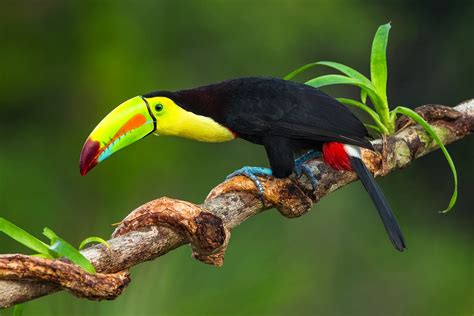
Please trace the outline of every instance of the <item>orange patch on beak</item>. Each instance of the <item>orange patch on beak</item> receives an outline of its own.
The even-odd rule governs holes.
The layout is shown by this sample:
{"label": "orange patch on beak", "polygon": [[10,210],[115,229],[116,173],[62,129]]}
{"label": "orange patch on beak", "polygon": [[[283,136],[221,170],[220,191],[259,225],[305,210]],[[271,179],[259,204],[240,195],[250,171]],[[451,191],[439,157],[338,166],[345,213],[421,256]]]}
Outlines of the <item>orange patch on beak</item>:
{"label": "orange patch on beak", "polygon": [[113,137],[108,143],[105,147],[106,147],[111,143],[123,135],[130,131],[139,127],[147,122],[147,120],[145,116],[141,114],[137,114],[134,116],[123,125],[116,133]]}
{"label": "orange patch on beak", "polygon": [[134,129],[138,128],[147,122],[147,118],[141,114],[136,114],[125,123],[114,135],[107,143],[102,146],[101,147],[99,141],[88,138],[85,143],[81,152],[80,161],[80,170],[82,176],[86,175],[88,171],[98,164],[98,159],[103,152],[112,144],[118,139]]}

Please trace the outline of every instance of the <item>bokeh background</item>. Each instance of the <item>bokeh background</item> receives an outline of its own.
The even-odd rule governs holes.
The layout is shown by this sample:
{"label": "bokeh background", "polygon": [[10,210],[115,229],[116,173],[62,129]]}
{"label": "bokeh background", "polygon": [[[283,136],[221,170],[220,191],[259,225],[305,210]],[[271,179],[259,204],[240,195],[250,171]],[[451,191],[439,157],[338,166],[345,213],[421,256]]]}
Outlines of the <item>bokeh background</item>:
{"label": "bokeh background", "polygon": [[[163,195],[198,202],[230,172],[244,165],[267,165],[263,149],[241,141],[224,144],[204,144],[180,139],[149,137],[107,160],[85,178],[79,175],[78,158],[84,140],[99,120],[120,102],[136,95],[159,89],[181,89],[237,77],[259,75],[280,77],[304,63],[321,60],[340,61],[368,74],[370,45],[378,24],[393,22],[389,45],[389,99],[392,105],[417,106],[430,103],[454,105],[473,97],[474,1],[446,1],[440,5],[430,1],[193,1],[42,1],[2,1],[0,8],[0,214],[38,236],[45,225],[75,244],[90,235],[109,236],[115,223],[140,204]],[[371,202],[360,184],[356,182],[323,199],[309,214],[289,221],[272,210],[249,220],[234,231],[223,268],[209,267],[190,258],[190,247],[183,247],[157,260],[132,268],[133,281],[121,297],[111,302],[89,302],[61,292],[26,304],[25,315],[451,315],[473,315],[473,270],[473,137],[448,146],[460,173],[459,201],[452,212],[445,215],[437,213],[447,205],[452,189],[451,173],[440,151],[416,161],[412,166],[378,180],[391,202],[408,241],[408,251],[400,255],[392,248]],[[0,239],[0,253],[29,252],[3,235]],[[357,90],[338,87],[326,90],[335,96],[357,96]],[[311,75],[323,74],[325,69],[316,69]]]}

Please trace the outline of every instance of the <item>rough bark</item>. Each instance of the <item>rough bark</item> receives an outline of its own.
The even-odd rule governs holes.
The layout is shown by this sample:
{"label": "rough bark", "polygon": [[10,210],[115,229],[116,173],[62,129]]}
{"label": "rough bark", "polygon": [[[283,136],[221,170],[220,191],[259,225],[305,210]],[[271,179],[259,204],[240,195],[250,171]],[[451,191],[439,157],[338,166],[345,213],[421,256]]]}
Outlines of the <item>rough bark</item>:
{"label": "rough bark", "polygon": [[[65,260],[53,260],[36,258],[23,255],[0,255],[0,307],[7,307],[64,289],[79,297],[97,300],[116,298],[130,281],[126,269],[142,262],[151,260],[187,243],[191,244],[194,258],[218,266],[223,264],[225,250],[230,237],[230,231],[248,218],[268,209],[275,208],[283,215],[289,218],[301,216],[323,197],[356,179],[354,172],[338,172],[329,168],[318,158],[307,163],[318,180],[318,187],[314,191],[305,175],[300,178],[278,179],[271,177],[260,177],[264,190],[264,198],[259,198],[254,183],[245,177],[239,176],[226,181],[213,189],[201,206],[164,197],[147,203],[132,211],[119,225],[109,241],[110,250],[100,244],[81,251],[95,266],[98,273],[91,275]],[[415,159],[437,149],[436,145],[422,128],[403,116],[397,123],[398,133],[384,139],[375,140],[373,144],[379,153],[363,150],[363,161],[376,176],[383,176],[394,170],[405,167]],[[474,129],[474,100],[469,100],[453,108],[436,105],[427,105],[416,109],[436,130],[445,145],[468,136]]]}

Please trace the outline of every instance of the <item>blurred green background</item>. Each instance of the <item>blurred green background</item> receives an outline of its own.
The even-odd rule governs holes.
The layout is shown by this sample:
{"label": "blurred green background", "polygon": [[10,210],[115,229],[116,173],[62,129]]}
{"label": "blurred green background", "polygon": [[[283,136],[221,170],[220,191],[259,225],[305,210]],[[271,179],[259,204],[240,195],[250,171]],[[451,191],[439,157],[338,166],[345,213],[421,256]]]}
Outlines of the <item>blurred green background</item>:
{"label": "blurred green background", "polygon": [[[110,224],[119,221],[135,207],[151,199],[166,196],[198,202],[229,173],[243,165],[267,165],[263,148],[240,141],[223,144],[203,144],[181,139],[149,137],[106,161],[86,177],[79,176],[78,159],[84,140],[100,119],[119,103],[135,95],[159,89],[181,89],[237,77],[258,75],[281,77],[302,64],[319,60],[331,60],[345,63],[368,74],[370,45],[378,24],[393,22],[389,45],[389,103],[414,106],[431,103],[454,105],[473,97],[474,1],[458,1],[436,4],[429,1],[338,1],[63,1],[45,0],[41,1],[3,1],[0,5],[0,215],[38,235],[46,224],[75,245],[89,235],[109,236],[112,231]],[[375,210],[361,185],[357,182],[323,199],[309,214],[289,221],[273,210],[251,219],[234,231],[223,268],[209,267],[190,258],[190,247],[183,247],[157,260],[132,268],[132,284],[116,301],[94,302],[78,299],[64,292],[27,303],[24,315],[454,315],[473,315],[473,232],[474,146],[472,136],[448,147],[460,172],[459,200],[453,212],[445,215],[437,213],[447,205],[452,189],[451,173],[440,151],[418,160],[409,168],[378,180],[391,202],[408,241],[408,250],[401,255],[392,248]],[[0,253],[28,251],[2,235],[0,239]],[[326,90],[335,96],[358,96],[354,89],[335,88]],[[312,72],[320,75],[324,68]]]}

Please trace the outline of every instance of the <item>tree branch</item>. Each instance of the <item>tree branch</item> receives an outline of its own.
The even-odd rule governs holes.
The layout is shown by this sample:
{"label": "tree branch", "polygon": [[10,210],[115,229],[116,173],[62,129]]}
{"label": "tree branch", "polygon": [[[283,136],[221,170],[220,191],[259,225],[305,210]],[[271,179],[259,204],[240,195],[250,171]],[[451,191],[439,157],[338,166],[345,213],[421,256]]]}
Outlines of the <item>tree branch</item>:
{"label": "tree branch", "polygon": [[[151,260],[187,243],[191,244],[194,257],[203,262],[219,266],[223,264],[225,250],[230,237],[230,231],[248,218],[271,208],[275,208],[283,215],[289,218],[301,216],[323,197],[356,179],[355,173],[333,171],[318,158],[307,163],[319,181],[315,192],[306,176],[297,179],[294,175],[288,179],[278,179],[270,177],[260,177],[264,190],[263,204],[252,181],[242,176],[235,177],[215,187],[201,205],[167,198],[161,198],[145,204],[130,213],[117,228],[109,241],[110,251],[102,245],[97,245],[81,251],[95,266],[98,273],[91,275],[64,259],[52,260],[20,255],[0,255],[0,307],[6,307],[52,293],[62,289],[67,290],[77,296],[92,299],[112,299],[119,295],[130,280],[126,269],[142,262]],[[377,176],[383,176],[396,169],[406,167],[411,161],[436,149],[436,145],[422,128],[403,116],[397,123],[398,133],[383,140],[376,140],[372,143],[381,154],[366,150],[362,153],[364,161],[370,170]],[[474,99],[452,108],[435,105],[427,105],[416,109],[435,129],[445,145],[469,135],[474,129]]]}

